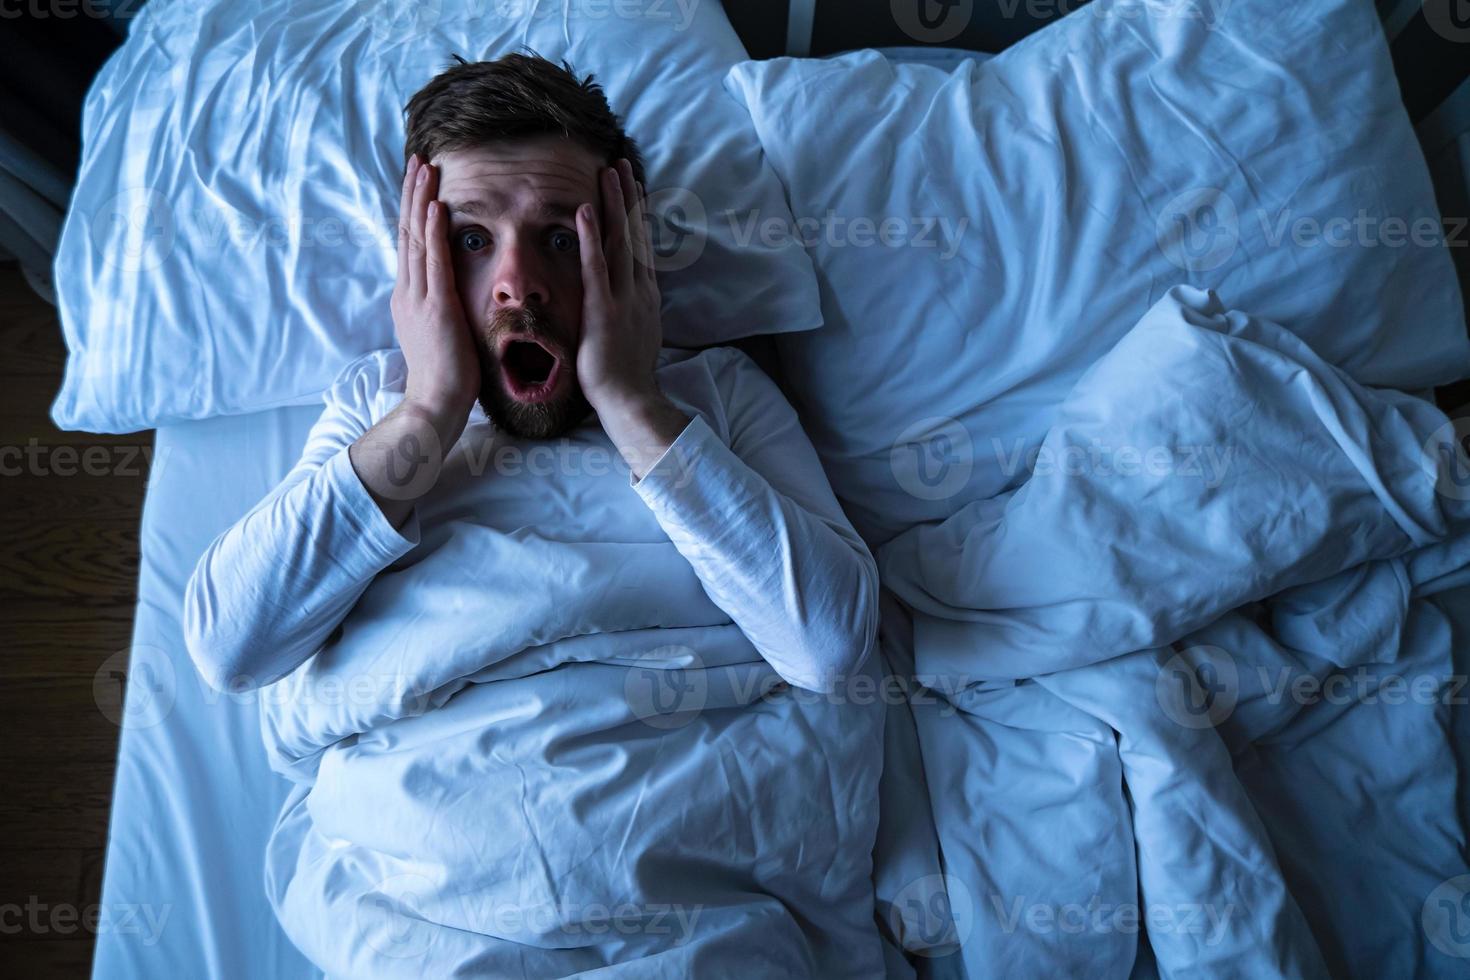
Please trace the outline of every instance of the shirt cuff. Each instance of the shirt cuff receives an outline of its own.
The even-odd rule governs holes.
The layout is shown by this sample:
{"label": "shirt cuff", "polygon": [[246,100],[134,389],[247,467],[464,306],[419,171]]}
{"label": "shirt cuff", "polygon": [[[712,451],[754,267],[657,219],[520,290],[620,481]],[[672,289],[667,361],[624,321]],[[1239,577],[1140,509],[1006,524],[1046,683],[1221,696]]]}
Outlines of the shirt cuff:
{"label": "shirt cuff", "polygon": [[352,465],[349,454],[350,447],[343,447],[324,467],[333,506],[345,525],[355,531],[355,543],[378,568],[385,567],[419,544],[420,530],[416,506],[411,512],[402,529],[394,528],[367,490]]}
{"label": "shirt cuff", "polygon": [[629,485],[641,493],[685,485],[690,479],[695,458],[701,454],[706,443],[714,434],[702,417],[696,413],[691,413],[691,420],[665,451],[645,473],[641,479],[636,479],[630,470]]}

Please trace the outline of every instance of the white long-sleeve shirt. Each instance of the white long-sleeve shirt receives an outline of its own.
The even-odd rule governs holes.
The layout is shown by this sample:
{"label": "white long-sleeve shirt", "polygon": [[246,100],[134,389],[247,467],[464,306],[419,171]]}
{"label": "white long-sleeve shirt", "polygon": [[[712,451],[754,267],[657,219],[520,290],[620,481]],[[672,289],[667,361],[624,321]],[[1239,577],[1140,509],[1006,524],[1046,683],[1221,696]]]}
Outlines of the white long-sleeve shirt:
{"label": "white long-sleeve shirt", "polygon": [[559,514],[623,524],[652,517],[694,571],[710,600],[723,610],[785,681],[808,690],[830,691],[860,668],[876,643],[878,582],[874,560],[838,505],[814,450],[778,387],[741,350],[716,348],[700,352],[663,351],[656,379],[667,396],[691,415],[691,421],[660,459],[636,482],[594,415],[568,438],[523,442],[496,430],[477,406],[432,490],[419,499],[401,530],[390,525],[350,465],[348,448],[402,400],[407,372],[400,351],[377,351],[350,364],[325,396],[326,408],[309,436],[301,459],[272,493],[211,544],[200,559],[184,596],[184,631],[188,649],[202,675],[214,686],[237,690],[267,684],[293,670],[321,647],[376,577],[424,549],[447,547],[459,514],[473,513],[502,533],[557,534],[545,521]]}

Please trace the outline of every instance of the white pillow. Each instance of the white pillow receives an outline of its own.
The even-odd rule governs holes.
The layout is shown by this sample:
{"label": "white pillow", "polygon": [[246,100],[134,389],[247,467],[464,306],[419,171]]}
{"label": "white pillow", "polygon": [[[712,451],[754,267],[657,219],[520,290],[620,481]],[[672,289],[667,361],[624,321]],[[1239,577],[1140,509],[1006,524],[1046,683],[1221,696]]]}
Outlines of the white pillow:
{"label": "white pillow", "polygon": [[55,266],[59,305],[71,357],[52,415],[62,428],[118,431],[315,400],[347,360],[394,342],[388,306],[395,266],[393,233],[402,168],[403,106],[450,58],[489,59],[527,45],[552,60],[569,59],[579,74],[594,73],[644,151],[651,199],[664,220],[662,275],[666,344],[692,347],[722,343],[748,334],[813,329],[821,323],[810,262],[800,245],[741,243],[744,215],[789,216],[779,183],[764,162],[747,115],[720,85],[725,72],[746,55],[718,3],[495,0],[365,0],[349,6],[327,0],[153,0],[134,21],[130,37],[96,79],[85,106],[85,155]]}
{"label": "white pillow", "polygon": [[1229,303],[1286,326],[1364,383],[1417,388],[1450,381],[1470,373],[1470,350],[1454,268],[1438,234],[1438,212],[1371,0],[1235,0],[1227,4],[1097,0],[984,63],[963,63],[949,73],[924,65],[895,65],[871,51],[825,60],[778,60],[737,65],[725,83],[748,107],[817,267],[825,324],[821,332],[777,338],[796,401],[850,516],[872,543],[1020,483],[1057,406],[1080,374],[1118,341],[1169,288],[1181,282],[1214,289]]}

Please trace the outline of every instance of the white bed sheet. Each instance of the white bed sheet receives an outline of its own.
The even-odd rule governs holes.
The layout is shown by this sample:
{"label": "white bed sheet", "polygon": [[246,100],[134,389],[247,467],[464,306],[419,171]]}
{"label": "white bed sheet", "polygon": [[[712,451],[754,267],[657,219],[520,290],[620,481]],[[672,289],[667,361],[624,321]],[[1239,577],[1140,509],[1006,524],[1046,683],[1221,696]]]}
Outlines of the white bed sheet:
{"label": "white bed sheet", "polygon": [[320,406],[306,406],[176,425],[158,429],[153,469],[142,521],[139,596],[103,883],[107,928],[99,928],[92,975],[101,978],[211,977],[288,979],[321,975],[294,948],[277,924],[263,889],[263,847],[289,785],[267,768],[254,693],[232,697],[206,688],[183,647],[180,621],[181,597],[196,560],[210,541],[271,489],[297,459]]}

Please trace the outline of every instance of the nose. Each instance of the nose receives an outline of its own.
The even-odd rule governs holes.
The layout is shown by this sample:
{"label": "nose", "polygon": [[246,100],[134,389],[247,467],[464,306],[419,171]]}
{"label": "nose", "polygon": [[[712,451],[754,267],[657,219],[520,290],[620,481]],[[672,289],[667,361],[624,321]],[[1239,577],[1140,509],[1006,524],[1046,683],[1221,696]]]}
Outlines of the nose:
{"label": "nose", "polygon": [[499,307],[511,307],[537,305],[546,305],[549,299],[546,271],[533,249],[514,241],[500,248],[493,289],[494,303]]}

